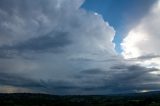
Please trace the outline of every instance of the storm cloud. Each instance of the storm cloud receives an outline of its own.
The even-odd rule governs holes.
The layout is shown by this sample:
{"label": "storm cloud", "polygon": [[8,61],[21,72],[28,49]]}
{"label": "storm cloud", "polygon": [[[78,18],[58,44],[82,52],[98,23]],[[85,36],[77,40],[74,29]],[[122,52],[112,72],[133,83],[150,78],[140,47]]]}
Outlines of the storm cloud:
{"label": "storm cloud", "polygon": [[125,60],[120,56],[119,57],[114,49],[113,37],[114,39],[115,32],[114,28],[109,25],[109,23],[104,21],[101,15],[86,11],[85,9],[81,8],[84,0],[19,0],[1,0],[0,7],[0,84],[0,92],[9,92],[3,88],[13,89],[13,92],[18,92],[19,88],[23,92],[37,92],[55,94],[106,94],[116,92],[126,92],[138,90],[138,91],[149,88],[152,84],[152,89],[156,89],[159,87],[157,83],[160,79],[155,75],[149,73],[159,70],[155,68],[148,68],[134,64],[132,62]]}

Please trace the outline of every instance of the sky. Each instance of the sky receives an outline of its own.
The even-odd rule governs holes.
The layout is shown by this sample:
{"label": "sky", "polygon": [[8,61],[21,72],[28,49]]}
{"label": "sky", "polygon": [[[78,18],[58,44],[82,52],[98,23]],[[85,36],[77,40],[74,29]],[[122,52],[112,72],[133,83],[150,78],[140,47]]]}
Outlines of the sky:
{"label": "sky", "polygon": [[22,0],[1,0],[0,3],[0,93],[43,93],[59,95],[101,95],[117,93],[127,93],[156,91],[160,89],[160,51],[159,47],[160,43],[160,29],[159,31],[160,23],[160,0]]}

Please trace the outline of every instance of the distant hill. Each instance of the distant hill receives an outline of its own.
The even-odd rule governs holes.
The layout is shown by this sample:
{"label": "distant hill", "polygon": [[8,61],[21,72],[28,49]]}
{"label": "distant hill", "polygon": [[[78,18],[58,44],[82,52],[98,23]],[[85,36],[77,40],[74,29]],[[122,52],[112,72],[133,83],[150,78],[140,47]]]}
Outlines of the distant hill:
{"label": "distant hill", "polygon": [[160,106],[160,92],[158,91],[155,92],[141,93],[119,94],[117,95],[95,95],[81,96],[83,95],[77,96],[79,95],[73,96],[59,96],[55,95],[39,94],[24,93],[6,94],[0,94],[0,106]]}

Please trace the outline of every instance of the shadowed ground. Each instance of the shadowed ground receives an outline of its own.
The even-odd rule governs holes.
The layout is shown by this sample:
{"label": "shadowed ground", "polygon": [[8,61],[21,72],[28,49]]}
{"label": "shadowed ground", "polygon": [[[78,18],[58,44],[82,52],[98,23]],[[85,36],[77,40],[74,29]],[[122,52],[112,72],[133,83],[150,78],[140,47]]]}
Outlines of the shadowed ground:
{"label": "shadowed ground", "polygon": [[25,93],[19,94],[0,94],[0,106],[160,106],[160,92],[150,92],[150,93],[132,94],[119,95],[101,96],[62,96],[49,95],[41,94],[29,94]]}

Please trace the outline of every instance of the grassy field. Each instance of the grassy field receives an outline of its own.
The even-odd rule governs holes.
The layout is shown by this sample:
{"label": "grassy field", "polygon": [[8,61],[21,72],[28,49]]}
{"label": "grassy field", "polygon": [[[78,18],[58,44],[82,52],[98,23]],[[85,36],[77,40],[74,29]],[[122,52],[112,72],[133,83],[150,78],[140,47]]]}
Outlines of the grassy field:
{"label": "grassy field", "polygon": [[160,94],[159,92],[157,93],[153,93],[135,94],[118,95],[102,96],[63,96],[47,95],[41,94],[4,94],[0,94],[0,106],[160,106]]}

